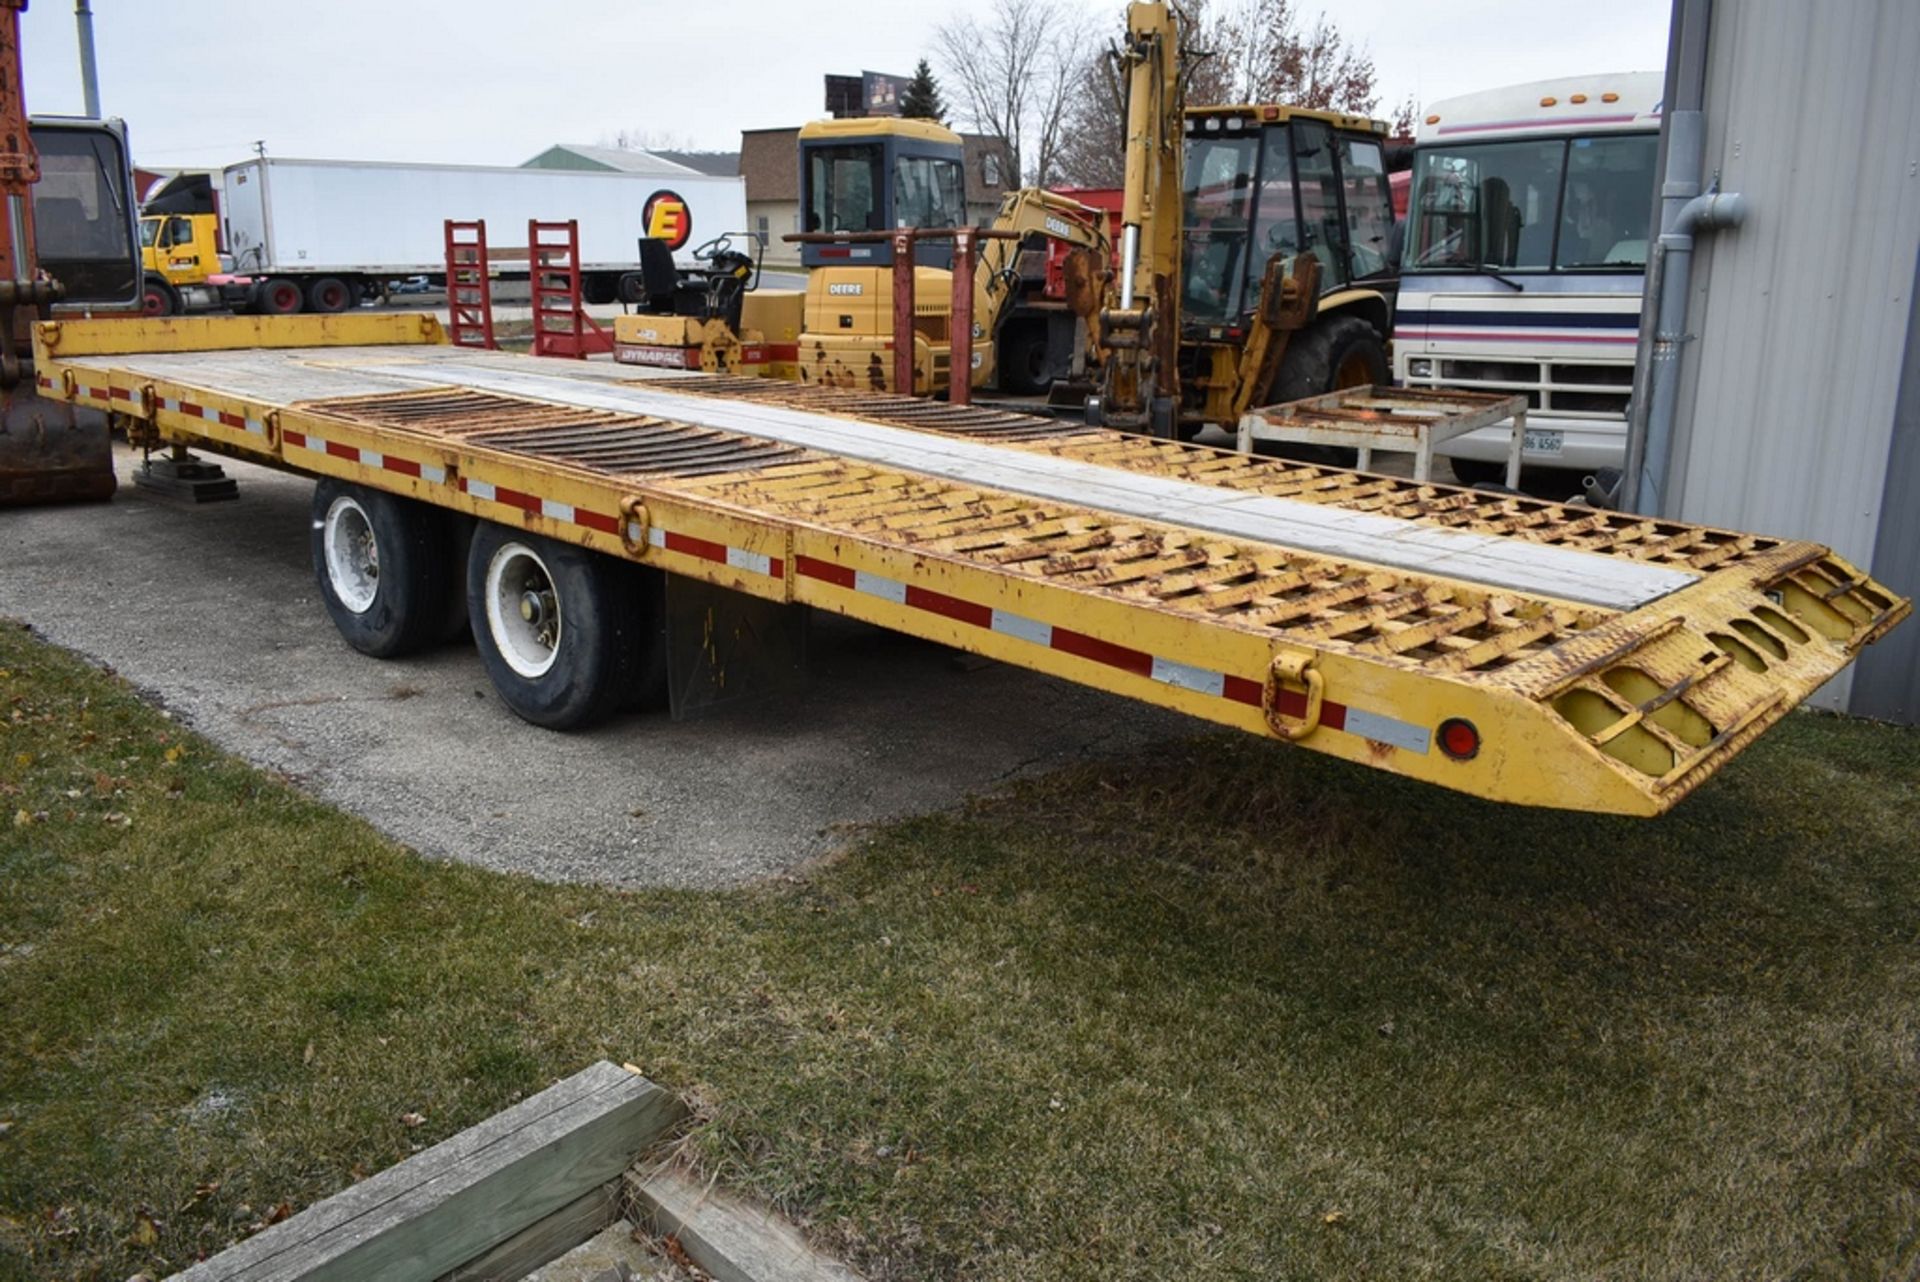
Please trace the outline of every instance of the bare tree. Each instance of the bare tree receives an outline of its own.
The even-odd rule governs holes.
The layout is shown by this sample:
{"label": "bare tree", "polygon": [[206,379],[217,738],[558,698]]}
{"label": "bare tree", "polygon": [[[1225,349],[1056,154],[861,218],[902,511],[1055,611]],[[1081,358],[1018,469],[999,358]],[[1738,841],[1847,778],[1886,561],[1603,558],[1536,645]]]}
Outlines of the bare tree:
{"label": "bare tree", "polygon": [[1188,85],[1188,102],[1195,105],[1246,102],[1275,102],[1298,106],[1370,114],[1379,102],[1374,63],[1366,47],[1350,45],[1336,23],[1323,12],[1303,31],[1300,12],[1291,0],[1190,0],[1182,7],[1187,16],[1187,44],[1192,51],[1209,55],[1194,62]]}
{"label": "bare tree", "polygon": [[1106,49],[1083,59],[1068,109],[1058,155],[1057,174],[1066,185],[1089,187],[1119,187],[1124,179],[1124,96],[1119,69]]}
{"label": "bare tree", "polygon": [[1039,185],[1052,180],[1083,62],[1080,51],[1088,32],[1085,12],[1070,0],[994,0],[979,18],[967,12],[936,29],[934,46],[948,82],[959,86],[958,114],[977,131],[1005,138],[1009,171]]}
{"label": "bare tree", "polygon": [[1390,137],[1410,138],[1414,135],[1418,113],[1418,103],[1413,95],[1409,94],[1396,109],[1391,122]]}

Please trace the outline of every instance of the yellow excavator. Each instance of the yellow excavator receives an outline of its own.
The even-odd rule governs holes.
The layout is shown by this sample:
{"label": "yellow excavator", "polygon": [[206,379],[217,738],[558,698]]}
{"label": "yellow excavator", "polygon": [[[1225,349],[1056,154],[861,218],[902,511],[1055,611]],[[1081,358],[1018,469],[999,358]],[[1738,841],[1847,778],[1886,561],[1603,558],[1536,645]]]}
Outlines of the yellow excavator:
{"label": "yellow excavator", "polygon": [[1184,107],[1183,50],[1176,16],[1164,1],[1139,0],[1129,6],[1127,35],[1119,55],[1126,85],[1125,172],[1118,272],[1082,260],[1073,304],[1089,321],[1101,368],[1100,389],[1087,403],[1091,422],[1166,436],[1190,436],[1206,423],[1232,425],[1250,406],[1292,400],[1339,388],[1385,382],[1396,267],[1388,248],[1394,226],[1384,154],[1385,124],[1364,117],[1271,104]]}
{"label": "yellow excavator", "polygon": [[[893,249],[888,236],[900,228],[935,233],[915,241],[913,393],[943,393],[949,385],[953,242],[938,233],[967,226],[962,139],[936,122],[915,119],[861,118],[811,122],[798,132],[805,290],[735,290],[754,274],[750,260],[724,238],[696,251],[702,266],[674,281],[664,260],[649,271],[647,246],[642,246],[643,272],[653,283],[630,293],[644,310],[615,321],[615,359],[632,363],[754,374],[830,386],[893,391]],[[1069,365],[1080,319],[1069,307],[1058,279],[1064,252],[1076,249],[1101,262],[1112,254],[1102,213],[1056,193],[1027,188],[1007,194],[979,246],[974,271],[972,386],[1026,394],[1044,392]]]}

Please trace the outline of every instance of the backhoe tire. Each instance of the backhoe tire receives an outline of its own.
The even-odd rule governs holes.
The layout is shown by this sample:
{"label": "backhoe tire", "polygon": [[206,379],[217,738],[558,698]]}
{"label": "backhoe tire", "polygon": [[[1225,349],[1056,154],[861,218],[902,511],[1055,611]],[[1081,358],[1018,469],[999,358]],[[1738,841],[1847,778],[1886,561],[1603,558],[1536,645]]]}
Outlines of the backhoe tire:
{"label": "backhoe tire", "polygon": [[[1387,364],[1383,342],[1377,330],[1359,315],[1337,314],[1315,322],[1290,340],[1269,390],[1268,404],[1282,404],[1345,388],[1385,384],[1387,380]],[[1352,468],[1357,461],[1357,451],[1349,448],[1262,442],[1257,446],[1260,453]]]}
{"label": "backhoe tire", "polygon": [[632,566],[608,556],[488,521],[475,529],[467,561],[467,603],[475,643],[497,693],[511,711],[530,723],[559,731],[585,727],[633,704],[643,665],[657,656],[648,627],[641,578]]}
{"label": "backhoe tire", "polygon": [[1290,341],[1270,390],[1269,403],[1278,404],[1323,394],[1345,387],[1376,385],[1387,382],[1387,364],[1382,338],[1372,325],[1358,316],[1348,314],[1331,316],[1313,324]]}
{"label": "backhoe tire", "polygon": [[142,315],[149,317],[163,317],[175,314],[182,310],[181,302],[177,293],[169,283],[159,278],[147,278],[143,284]]}
{"label": "backhoe tire", "polygon": [[301,313],[305,303],[305,294],[298,280],[283,277],[269,278],[257,287],[254,300],[255,308],[258,312],[268,315],[291,315]]}
{"label": "backhoe tire", "polygon": [[345,640],[355,650],[377,658],[390,658],[416,652],[439,642],[460,583],[452,572],[448,519],[440,510],[409,499],[326,477],[317,483],[313,497],[310,553],[324,607]]}
{"label": "backhoe tire", "polygon": [[314,280],[307,286],[306,300],[308,311],[319,314],[337,314],[349,310],[357,301],[355,288],[338,278],[322,277]]}

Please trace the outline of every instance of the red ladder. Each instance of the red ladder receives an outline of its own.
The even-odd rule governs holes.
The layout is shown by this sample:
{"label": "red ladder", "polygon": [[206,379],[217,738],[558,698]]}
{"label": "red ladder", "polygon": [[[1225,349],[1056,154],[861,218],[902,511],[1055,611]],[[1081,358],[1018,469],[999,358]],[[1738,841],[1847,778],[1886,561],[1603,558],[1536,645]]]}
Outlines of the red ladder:
{"label": "red ladder", "polygon": [[612,352],[613,338],[584,313],[581,289],[577,220],[555,222],[529,221],[528,252],[534,319],[533,355],[584,358],[590,354]]}
{"label": "red ladder", "polygon": [[493,319],[485,220],[462,221],[449,219],[444,222],[446,255],[446,287],[452,345],[497,350]]}

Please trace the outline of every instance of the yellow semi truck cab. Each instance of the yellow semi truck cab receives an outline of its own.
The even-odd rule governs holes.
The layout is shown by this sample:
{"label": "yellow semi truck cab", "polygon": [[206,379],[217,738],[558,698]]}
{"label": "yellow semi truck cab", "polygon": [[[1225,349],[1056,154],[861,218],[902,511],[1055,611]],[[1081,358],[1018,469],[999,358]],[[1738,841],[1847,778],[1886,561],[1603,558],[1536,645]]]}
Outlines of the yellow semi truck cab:
{"label": "yellow semi truck cab", "polygon": [[218,245],[218,217],[212,213],[160,213],[141,216],[140,231],[143,284],[143,310],[147,315],[158,316],[223,308],[233,305],[245,291],[244,287],[227,284],[221,279],[228,273]]}

